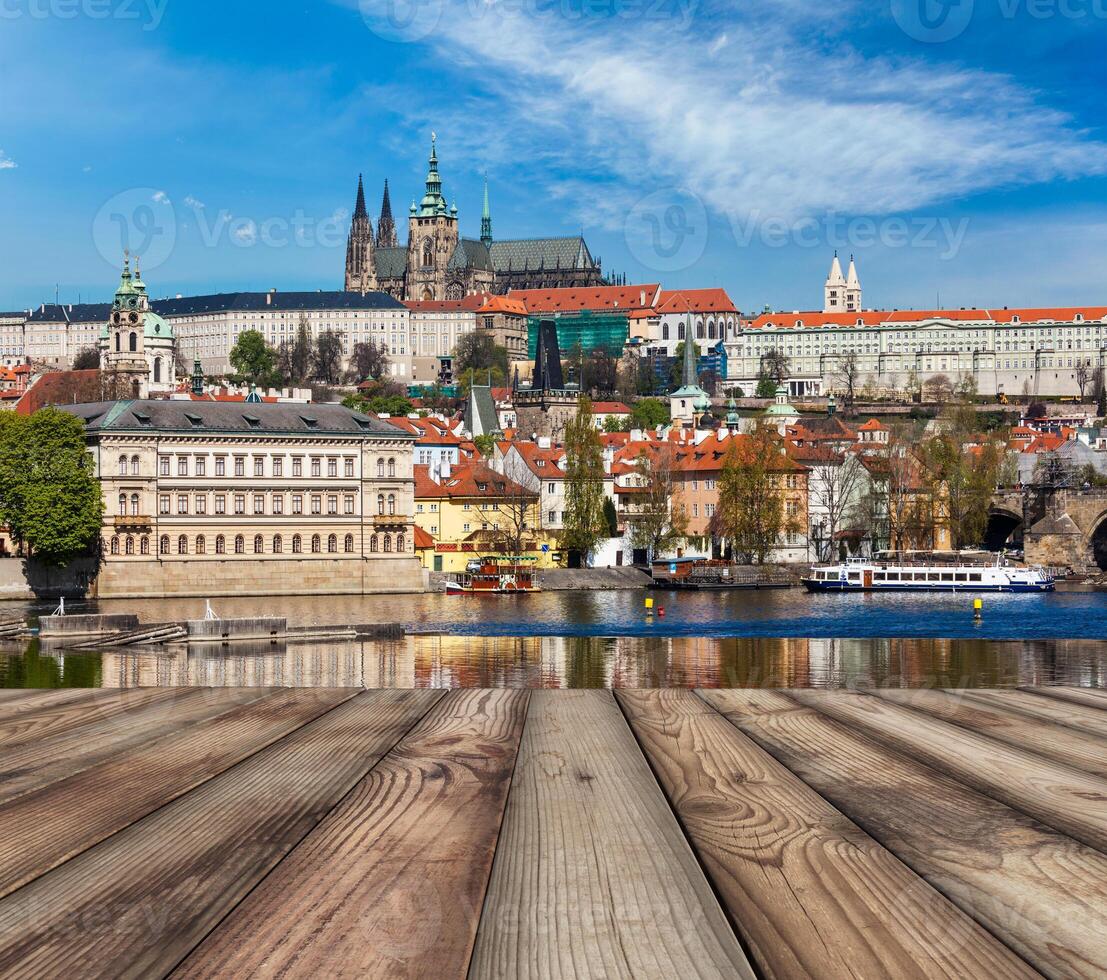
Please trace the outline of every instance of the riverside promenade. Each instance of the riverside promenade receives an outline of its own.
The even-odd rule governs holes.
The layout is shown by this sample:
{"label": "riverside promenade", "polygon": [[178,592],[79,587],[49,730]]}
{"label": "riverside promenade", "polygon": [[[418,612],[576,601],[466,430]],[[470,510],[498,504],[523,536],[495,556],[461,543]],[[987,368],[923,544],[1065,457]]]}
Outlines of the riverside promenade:
{"label": "riverside promenade", "polygon": [[1095,977],[1107,971],[1107,691],[1070,688],[971,691],[655,690],[578,691],[145,688],[136,690],[0,691],[0,976],[88,976],[650,977]]}

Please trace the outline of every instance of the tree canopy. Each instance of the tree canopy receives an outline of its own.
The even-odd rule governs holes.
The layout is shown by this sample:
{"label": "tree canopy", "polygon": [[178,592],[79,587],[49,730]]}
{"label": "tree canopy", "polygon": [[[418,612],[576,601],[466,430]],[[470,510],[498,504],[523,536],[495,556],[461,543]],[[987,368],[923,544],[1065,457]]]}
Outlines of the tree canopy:
{"label": "tree canopy", "polygon": [[259,385],[267,385],[275,379],[277,363],[276,353],[267,343],[262,333],[251,329],[242,332],[232,348],[229,357],[230,362],[237,372],[250,381]]}
{"label": "tree canopy", "polygon": [[565,493],[566,506],[563,538],[567,547],[587,557],[609,530],[604,513],[604,472],[601,440],[595,427],[591,401],[583,396],[579,399],[577,413],[566,426],[565,435],[566,470]]}

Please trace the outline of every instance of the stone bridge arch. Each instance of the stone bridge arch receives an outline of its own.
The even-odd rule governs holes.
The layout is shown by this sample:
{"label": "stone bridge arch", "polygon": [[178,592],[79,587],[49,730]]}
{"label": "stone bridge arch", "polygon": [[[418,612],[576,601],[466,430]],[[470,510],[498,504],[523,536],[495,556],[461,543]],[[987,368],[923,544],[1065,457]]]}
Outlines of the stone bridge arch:
{"label": "stone bridge arch", "polygon": [[1028,561],[1049,565],[1068,565],[1079,571],[1107,571],[1107,490],[1098,488],[1083,491],[1069,490],[1057,492],[1047,503],[1045,516],[1026,532],[1026,557]]}
{"label": "stone bridge arch", "polygon": [[983,541],[985,549],[997,552],[1008,546],[1017,547],[1022,544],[1024,517],[1020,506],[1017,510],[1004,502],[993,501],[988,513],[988,518]]}

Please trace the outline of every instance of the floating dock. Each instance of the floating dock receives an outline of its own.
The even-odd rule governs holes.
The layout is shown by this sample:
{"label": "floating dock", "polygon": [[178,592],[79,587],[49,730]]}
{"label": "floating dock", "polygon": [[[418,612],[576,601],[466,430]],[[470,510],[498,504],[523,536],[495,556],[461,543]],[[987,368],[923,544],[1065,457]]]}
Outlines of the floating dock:
{"label": "floating dock", "polygon": [[956,691],[670,690],[568,691],[146,688],[134,690],[0,691],[0,976],[571,977],[1104,976],[1107,960],[1107,691],[1087,689]]}

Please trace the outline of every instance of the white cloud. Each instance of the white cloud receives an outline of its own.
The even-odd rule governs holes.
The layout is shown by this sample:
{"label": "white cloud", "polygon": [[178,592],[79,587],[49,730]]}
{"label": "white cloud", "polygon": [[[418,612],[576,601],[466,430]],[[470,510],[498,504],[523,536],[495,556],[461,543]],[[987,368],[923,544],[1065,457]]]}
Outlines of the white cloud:
{"label": "white cloud", "polygon": [[251,245],[256,242],[258,232],[256,224],[252,219],[237,219],[232,226],[232,236],[237,243],[243,245]]}
{"label": "white cloud", "polygon": [[160,204],[169,204],[170,200],[168,196],[164,191],[158,190],[152,196],[152,200]]}
{"label": "white cloud", "polygon": [[204,209],[206,205],[202,201],[191,195],[189,195],[184,198],[184,204],[191,209],[196,210]]}
{"label": "white cloud", "polygon": [[[1107,173],[1107,145],[1093,140],[1009,77],[907,58],[865,58],[843,44],[805,36],[801,18],[766,19],[756,2],[751,12],[698,14],[690,21],[674,7],[669,21],[591,18],[567,19],[463,2],[447,6],[433,40],[462,70],[477,65],[501,122],[494,128],[513,134],[506,167],[524,158],[545,165],[548,192],[563,198],[567,172],[574,175],[573,203],[590,223],[606,214],[614,227],[634,201],[665,186],[692,191],[715,211],[745,217],[752,212],[790,220],[817,213],[882,214],[930,208],[990,189]],[[449,135],[488,132],[487,106],[474,102],[450,120]]]}
{"label": "white cloud", "polygon": [[0,148],[0,170],[15,169],[19,165],[13,160]]}

